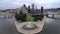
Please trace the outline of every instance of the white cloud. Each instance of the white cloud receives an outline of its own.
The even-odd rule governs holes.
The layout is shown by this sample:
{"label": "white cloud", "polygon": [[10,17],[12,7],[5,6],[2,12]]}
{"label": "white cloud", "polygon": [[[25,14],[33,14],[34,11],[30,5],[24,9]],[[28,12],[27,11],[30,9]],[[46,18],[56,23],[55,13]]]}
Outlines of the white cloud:
{"label": "white cloud", "polygon": [[59,3],[60,5],[60,0],[0,0],[0,9],[12,8],[16,8],[22,6],[24,4],[28,5],[34,3],[36,5],[43,6],[45,8],[55,8],[60,7]]}
{"label": "white cloud", "polygon": [[44,8],[56,8],[60,7],[59,3],[60,5],[60,1],[58,0],[35,0],[35,4],[40,6],[44,6]]}

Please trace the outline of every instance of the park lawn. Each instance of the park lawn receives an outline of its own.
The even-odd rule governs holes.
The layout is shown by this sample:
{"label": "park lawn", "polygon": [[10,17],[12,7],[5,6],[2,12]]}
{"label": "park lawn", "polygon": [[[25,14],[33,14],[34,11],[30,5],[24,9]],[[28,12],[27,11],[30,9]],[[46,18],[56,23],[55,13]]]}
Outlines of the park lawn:
{"label": "park lawn", "polygon": [[26,16],[26,22],[33,22],[34,21],[34,17],[30,16]]}

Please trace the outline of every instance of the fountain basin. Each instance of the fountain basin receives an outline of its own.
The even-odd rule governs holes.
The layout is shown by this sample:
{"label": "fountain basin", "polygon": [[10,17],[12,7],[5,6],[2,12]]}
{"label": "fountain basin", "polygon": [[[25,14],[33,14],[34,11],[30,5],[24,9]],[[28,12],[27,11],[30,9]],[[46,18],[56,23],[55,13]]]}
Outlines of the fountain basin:
{"label": "fountain basin", "polygon": [[[44,24],[46,20],[46,17],[43,18],[41,21],[38,20],[38,22],[30,22],[30,25],[29,25],[29,22],[18,23],[18,21],[16,21],[15,17],[12,18],[14,19],[15,25],[18,32],[21,32],[21,33],[28,34],[30,33],[30,34],[32,33],[34,34],[39,32],[42,31]],[[27,25],[28,25],[28,26]],[[28,27],[29,26],[29,27]]]}
{"label": "fountain basin", "polygon": [[37,28],[38,27],[34,24],[29,22],[29,23],[26,24],[21,27],[25,30],[33,30]]}

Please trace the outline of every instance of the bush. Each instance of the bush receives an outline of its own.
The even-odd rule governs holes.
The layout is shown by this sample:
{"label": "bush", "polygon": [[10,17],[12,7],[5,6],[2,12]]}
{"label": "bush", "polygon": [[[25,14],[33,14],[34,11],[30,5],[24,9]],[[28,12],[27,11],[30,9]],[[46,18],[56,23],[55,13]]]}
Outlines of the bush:
{"label": "bush", "polygon": [[37,15],[37,19],[41,21],[43,19],[44,15]]}
{"label": "bush", "polygon": [[42,15],[31,15],[34,17],[34,21],[40,20],[41,21],[44,17],[44,15],[40,14]]}
{"label": "bush", "polygon": [[21,22],[26,21],[26,15],[22,13],[17,14],[16,12],[15,17],[18,22],[20,20],[23,21]]}
{"label": "bush", "polygon": [[18,22],[19,20],[19,16],[16,12],[15,14],[15,17]]}
{"label": "bush", "polygon": [[34,21],[37,21],[37,16],[35,15],[31,15],[34,17]]}

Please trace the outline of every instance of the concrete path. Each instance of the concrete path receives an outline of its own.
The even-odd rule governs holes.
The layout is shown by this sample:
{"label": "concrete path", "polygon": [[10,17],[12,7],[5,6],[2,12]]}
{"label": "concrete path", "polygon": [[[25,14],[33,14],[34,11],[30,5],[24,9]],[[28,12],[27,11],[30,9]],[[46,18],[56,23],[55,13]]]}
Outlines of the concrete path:
{"label": "concrete path", "polygon": [[42,21],[36,22],[30,22],[36,25],[38,27],[36,29],[32,30],[26,30],[22,29],[22,26],[26,24],[27,23],[29,22],[18,23],[20,22],[17,22],[14,18],[15,22],[15,25],[17,29],[17,31],[25,34],[34,34],[40,32],[42,30],[44,23],[46,19],[46,17],[44,17]]}

